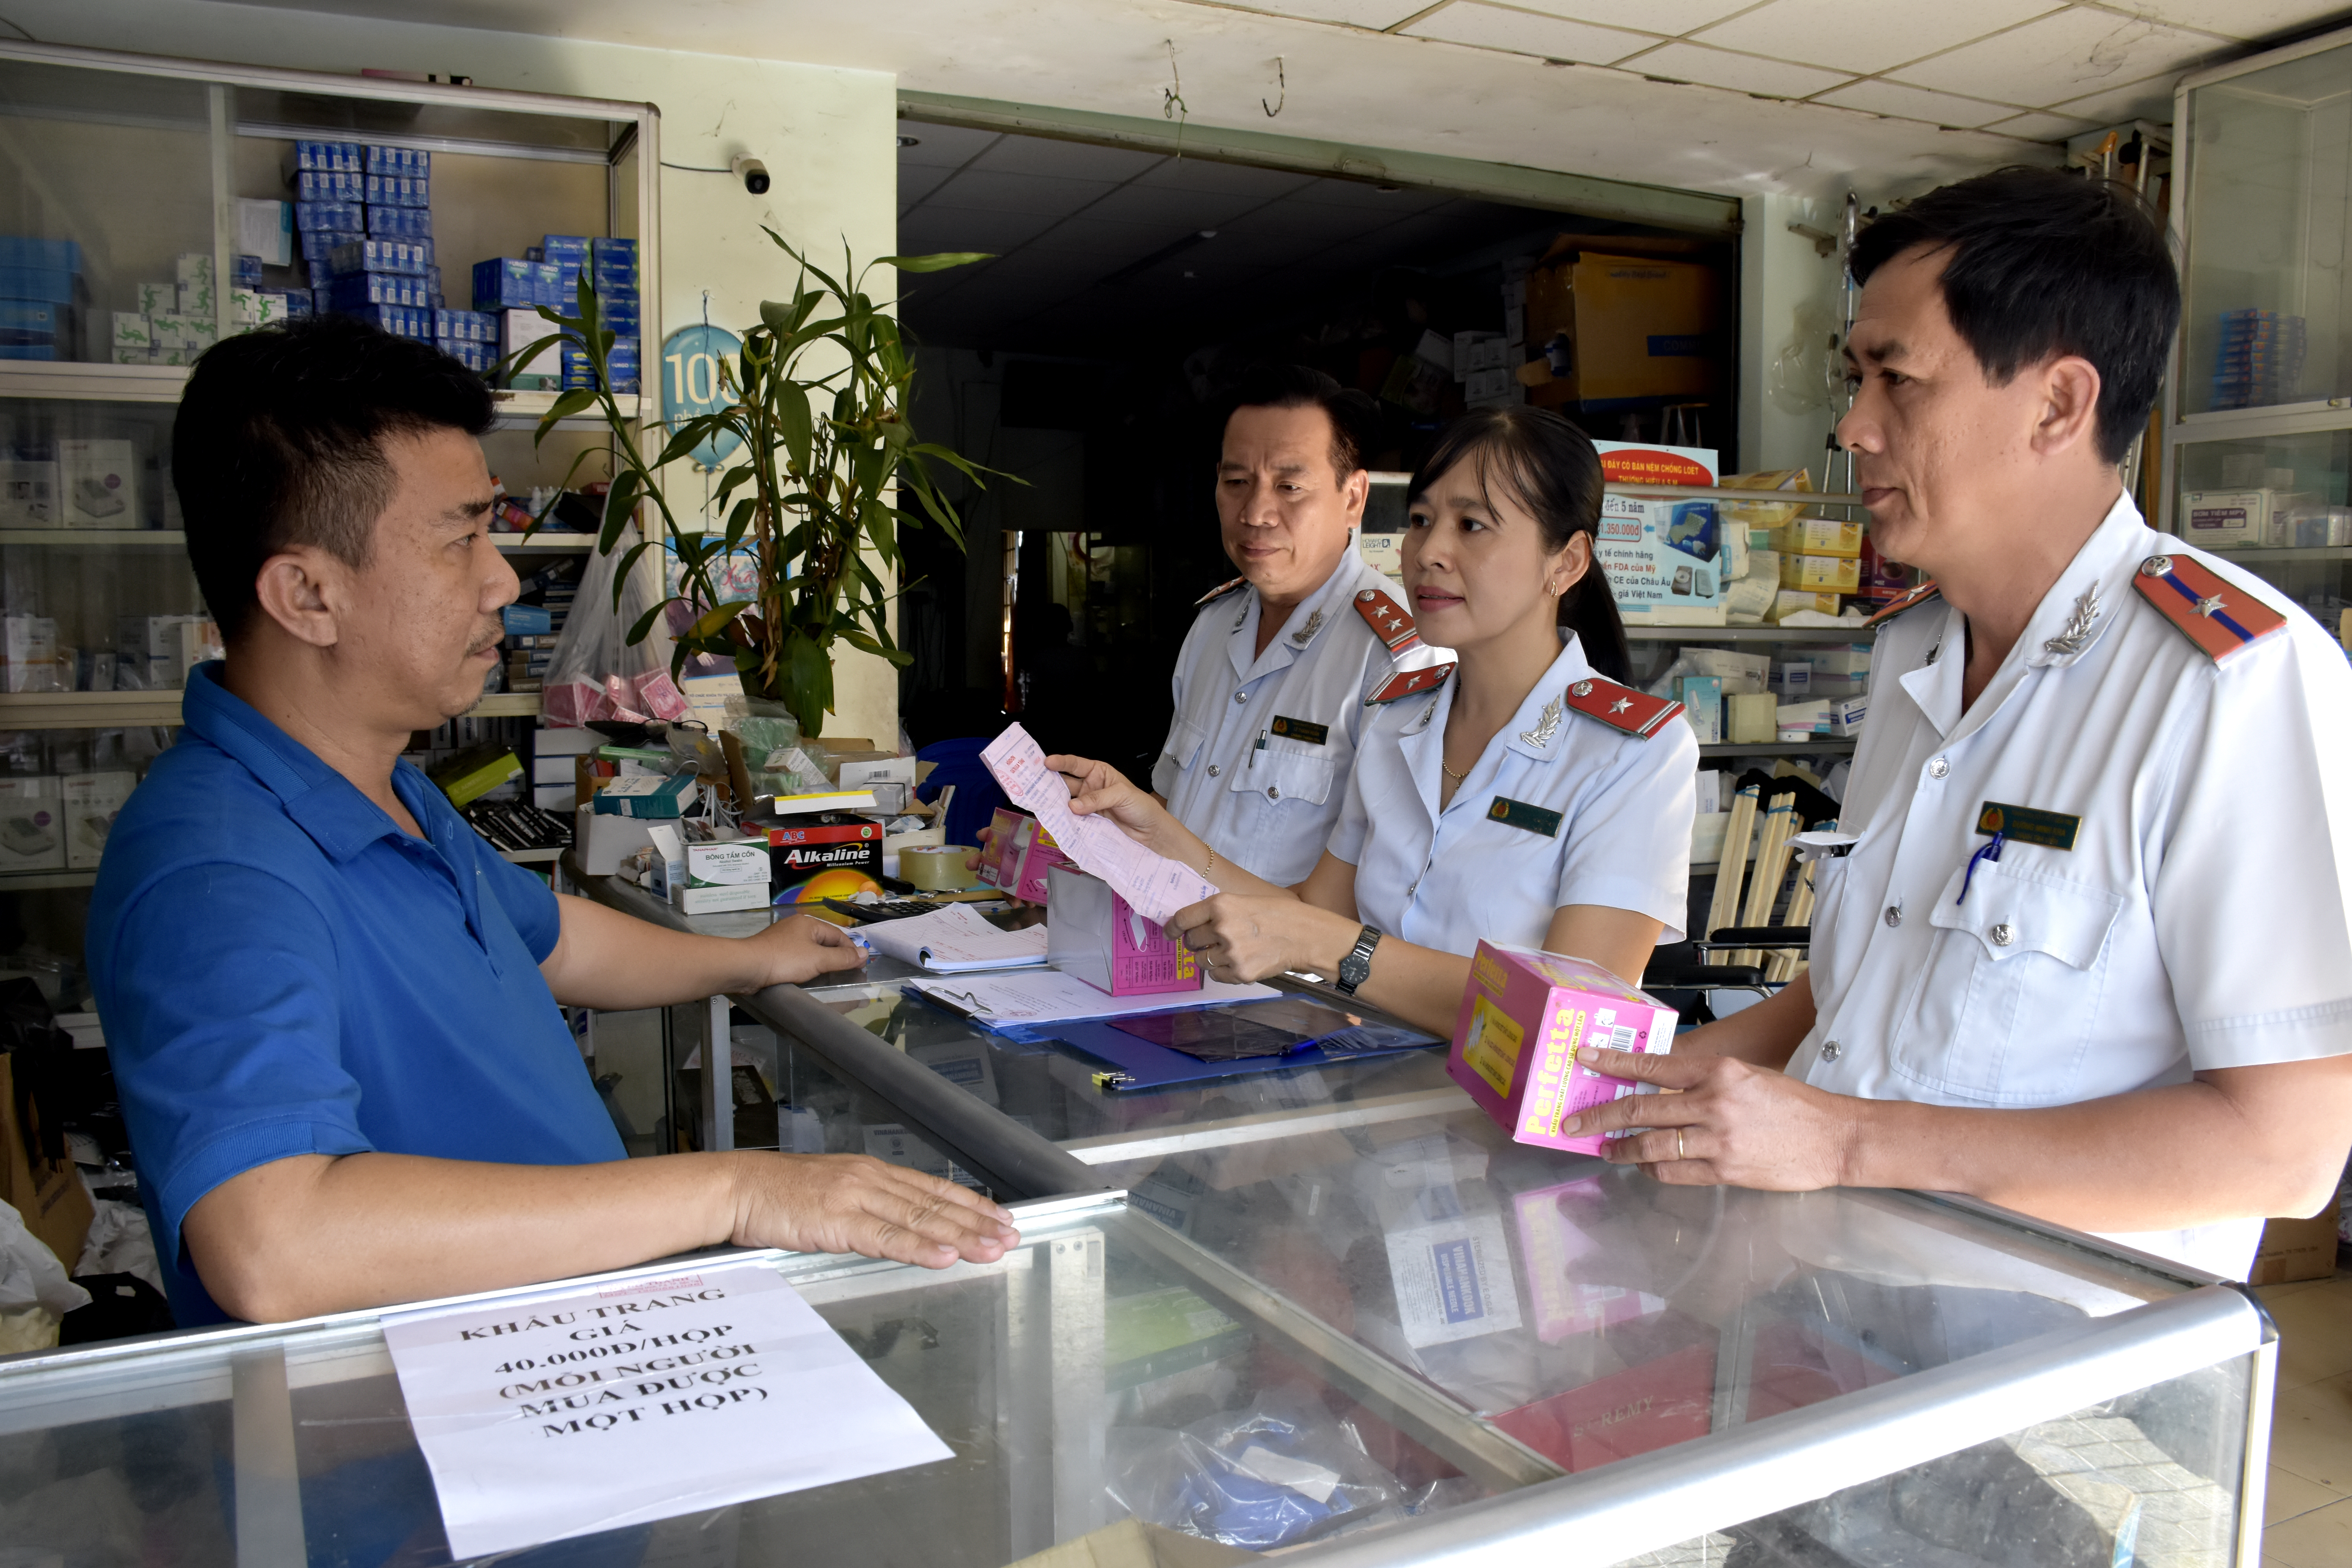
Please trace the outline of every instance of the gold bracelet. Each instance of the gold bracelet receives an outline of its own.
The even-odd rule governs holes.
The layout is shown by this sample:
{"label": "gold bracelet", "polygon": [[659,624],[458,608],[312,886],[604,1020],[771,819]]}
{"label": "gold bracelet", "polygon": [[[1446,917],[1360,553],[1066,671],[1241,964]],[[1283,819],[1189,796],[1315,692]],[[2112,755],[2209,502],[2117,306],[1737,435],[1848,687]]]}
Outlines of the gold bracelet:
{"label": "gold bracelet", "polygon": [[1203,868],[1202,874],[1205,878],[1209,877],[1216,862],[1216,853],[1212,847],[1209,851],[1207,861]]}

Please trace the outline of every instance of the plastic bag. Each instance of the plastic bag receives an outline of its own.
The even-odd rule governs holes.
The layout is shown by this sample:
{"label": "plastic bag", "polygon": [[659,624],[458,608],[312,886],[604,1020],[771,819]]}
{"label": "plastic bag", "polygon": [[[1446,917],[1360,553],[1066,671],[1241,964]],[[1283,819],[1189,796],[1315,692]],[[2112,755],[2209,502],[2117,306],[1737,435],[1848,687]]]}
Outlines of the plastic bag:
{"label": "plastic bag", "polygon": [[1309,1392],[1291,1387],[1265,1390],[1245,1411],[1215,1413],[1178,1431],[1131,1427],[1112,1429],[1108,1491],[1115,1501],[1145,1521],[1230,1545],[1262,1551],[1305,1537],[1330,1533],[1352,1514],[1405,1505],[1406,1494],[1391,1474],[1370,1458],[1353,1425],[1333,1417]]}
{"label": "plastic bag", "polygon": [[77,1276],[130,1274],[142,1280],[161,1293],[165,1290],[149,1224],[142,1208],[136,1204],[115,1201],[99,1201],[80,1258],[72,1272]]}
{"label": "plastic bag", "polygon": [[18,1210],[0,1201],[0,1354],[45,1348],[57,1344],[59,1325],[65,1313],[90,1303],[89,1292],[72,1282],[54,1253],[25,1226]]}
{"label": "plastic bag", "polygon": [[687,716],[688,705],[668,674],[674,641],[662,617],[656,617],[645,639],[632,646],[626,640],[630,631],[655,604],[655,589],[642,560],[623,585],[618,607],[614,603],[614,575],[620,563],[639,542],[635,526],[625,529],[609,552],[590,552],[572,607],[551,656],[543,684],[544,706],[549,721],[559,725],[578,725],[607,718],[643,722],[647,717],[676,721]]}

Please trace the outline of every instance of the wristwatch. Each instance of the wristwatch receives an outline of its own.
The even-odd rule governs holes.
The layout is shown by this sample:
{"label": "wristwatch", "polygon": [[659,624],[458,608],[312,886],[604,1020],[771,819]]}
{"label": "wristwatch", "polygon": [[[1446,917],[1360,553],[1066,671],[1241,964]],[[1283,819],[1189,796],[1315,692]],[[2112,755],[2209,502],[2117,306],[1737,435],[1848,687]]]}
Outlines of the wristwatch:
{"label": "wristwatch", "polygon": [[1370,925],[1364,925],[1352,949],[1338,966],[1337,990],[1351,997],[1369,976],[1371,954],[1383,933]]}

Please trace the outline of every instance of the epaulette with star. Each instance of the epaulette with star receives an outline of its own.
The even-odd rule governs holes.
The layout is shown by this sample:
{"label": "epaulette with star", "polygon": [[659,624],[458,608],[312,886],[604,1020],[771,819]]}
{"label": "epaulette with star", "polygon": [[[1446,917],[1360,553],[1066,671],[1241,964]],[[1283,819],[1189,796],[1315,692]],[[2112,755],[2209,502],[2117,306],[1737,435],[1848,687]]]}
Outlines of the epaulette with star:
{"label": "epaulette with star", "polygon": [[1677,700],[1658,698],[1598,676],[1577,679],[1568,687],[1565,696],[1567,707],[1641,739],[1651,738],[1662,726],[1685,711],[1685,705]]}
{"label": "epaulette with star", "polygon": [[2259,601],[2253,595],[2224,582],[2190,556],[2160,554],[2147,558],[2134,574],[2135,587],[2163,616],[2219,665],[2284,630],[2287,624],[2285,616]]}
{"label": "epaulette with star", "polygon": [[1364,700],[1367,707],[1385,704],[1419,692],[1433,689],[1444,682],[1456,667],[1453,661],[1394,674]]}
{"label": "epaulette with star", "polygon": [[1862,624],[1866,627],[1874,629],[1897,616],[1939,595],[1941,590],[1933,579],[1919,584],[1888,604]]}
{"label": "epaulette with star", "polygon": [[1368,588],[1360,591],[1354,597],[1354,608],[1393,657],[1423,646],[1413,617],[1382,590]]}
{"label": "epaulette with star", "polygon": [[1237,577],[1211,590],[1195,601],[1195,608],[1204,606],[1246,586],[1248,580],[1244,577]]}

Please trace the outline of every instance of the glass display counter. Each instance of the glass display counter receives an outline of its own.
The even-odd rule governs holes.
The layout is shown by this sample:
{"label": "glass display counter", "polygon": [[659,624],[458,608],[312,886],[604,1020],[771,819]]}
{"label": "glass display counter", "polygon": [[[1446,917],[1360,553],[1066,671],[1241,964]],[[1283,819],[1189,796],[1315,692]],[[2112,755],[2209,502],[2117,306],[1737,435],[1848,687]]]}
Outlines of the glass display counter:
{"label": "glass display counter", "polygon": [[[1846,1194],[1697,1201],[1605,1172],[1573,1205],[1555,1193],[1562,1171],[1519,1166],[1486,1174],[1503,1202],[1572,1213],[1581,1251],[1496,1257],[1481,1285],[1517,1302],[1523,1331],[1475,1339],[1491,1381],[1611,1361],[1582,1405],[1496,1414],[1402,1363],[1298,1276],[1247,1268],[1107,1194],[1023,1205],[1024,1244],[997,1264],[933,1271],[835,1257],[733,1253],[779,1271],[954,1451],[940,1462],[546,1545],[502,1561],[540,1564],[923,1564],[1000,1568],[1134,1516],[1252,1552],[1285,1545],[1289,1561],[1348,1565],[1496,1560],[1666,1564],[2202,1564],[2231,1562],[2258,1512],[2266,1322],[2249,1300],[1921,1196]],[[450,1561],[433,1490],[373,1312],[26,1355],[0,1363],[0,1529],[20,1561],[93,1563],[437,1565]],[[1254,1225],[1265,1247],[1310,1245],[1320,1228],[1278,1200]],[[1548,1303],[1562,1284],[1585,1292],[1565,1316]],[[1643,1450],[1638,1436],[1670,1428],[1677,1440]]]}
{"label": "glass display counter", "polygon": [[[1176,1350],[1133,1384],[1105,1377],[1117,1426],[1213,1434],[1264,1394],[1267,1377],[1309,1384],[1400,1490],[1391,1530],[1321,1548],[1335,1563],[1423,1561],[1510,1541],[1586,1563],[1870,1565],[2247,1563],[2267,1437],[2271,1358],[2267,1320],[2238,1289],[1962,1198],[1893,1192],[1767,1193],[1663,1186],[1633,1169],[1513,1143],[1444,1076],[1441,1050],[1251,1075],[1142,1094],[1100,1087],[1100,1064],[1055,1042],[1013,1042],[899,993],[905,971],[878,963],[852,983],[734,998],[742,1015],[776,1031],[778,1093],[822,1124],[827,1149],[858,1149],[879,1116],[931,1142],[930,1165],[1007,1197],[1041,1196],[1055,1181],[1125,1188],[1118,1244],[1181,1263],[1181,1284],[1235,1321],[1312,1321],[1310,1339],[1346,1378],[1252,1351],[1241,1363]],[[1548,1478],[1507,1487],[1397,1415],[1407,1408],[1477,1425]],[[2105,1341],[2192,1311],[2246,1336],[2179,1364]],[[635,912],[697,929],[634,888],[589,888]],[[1160,1523],[1180,1522],[1166,1498],[1124,1506]]]}

